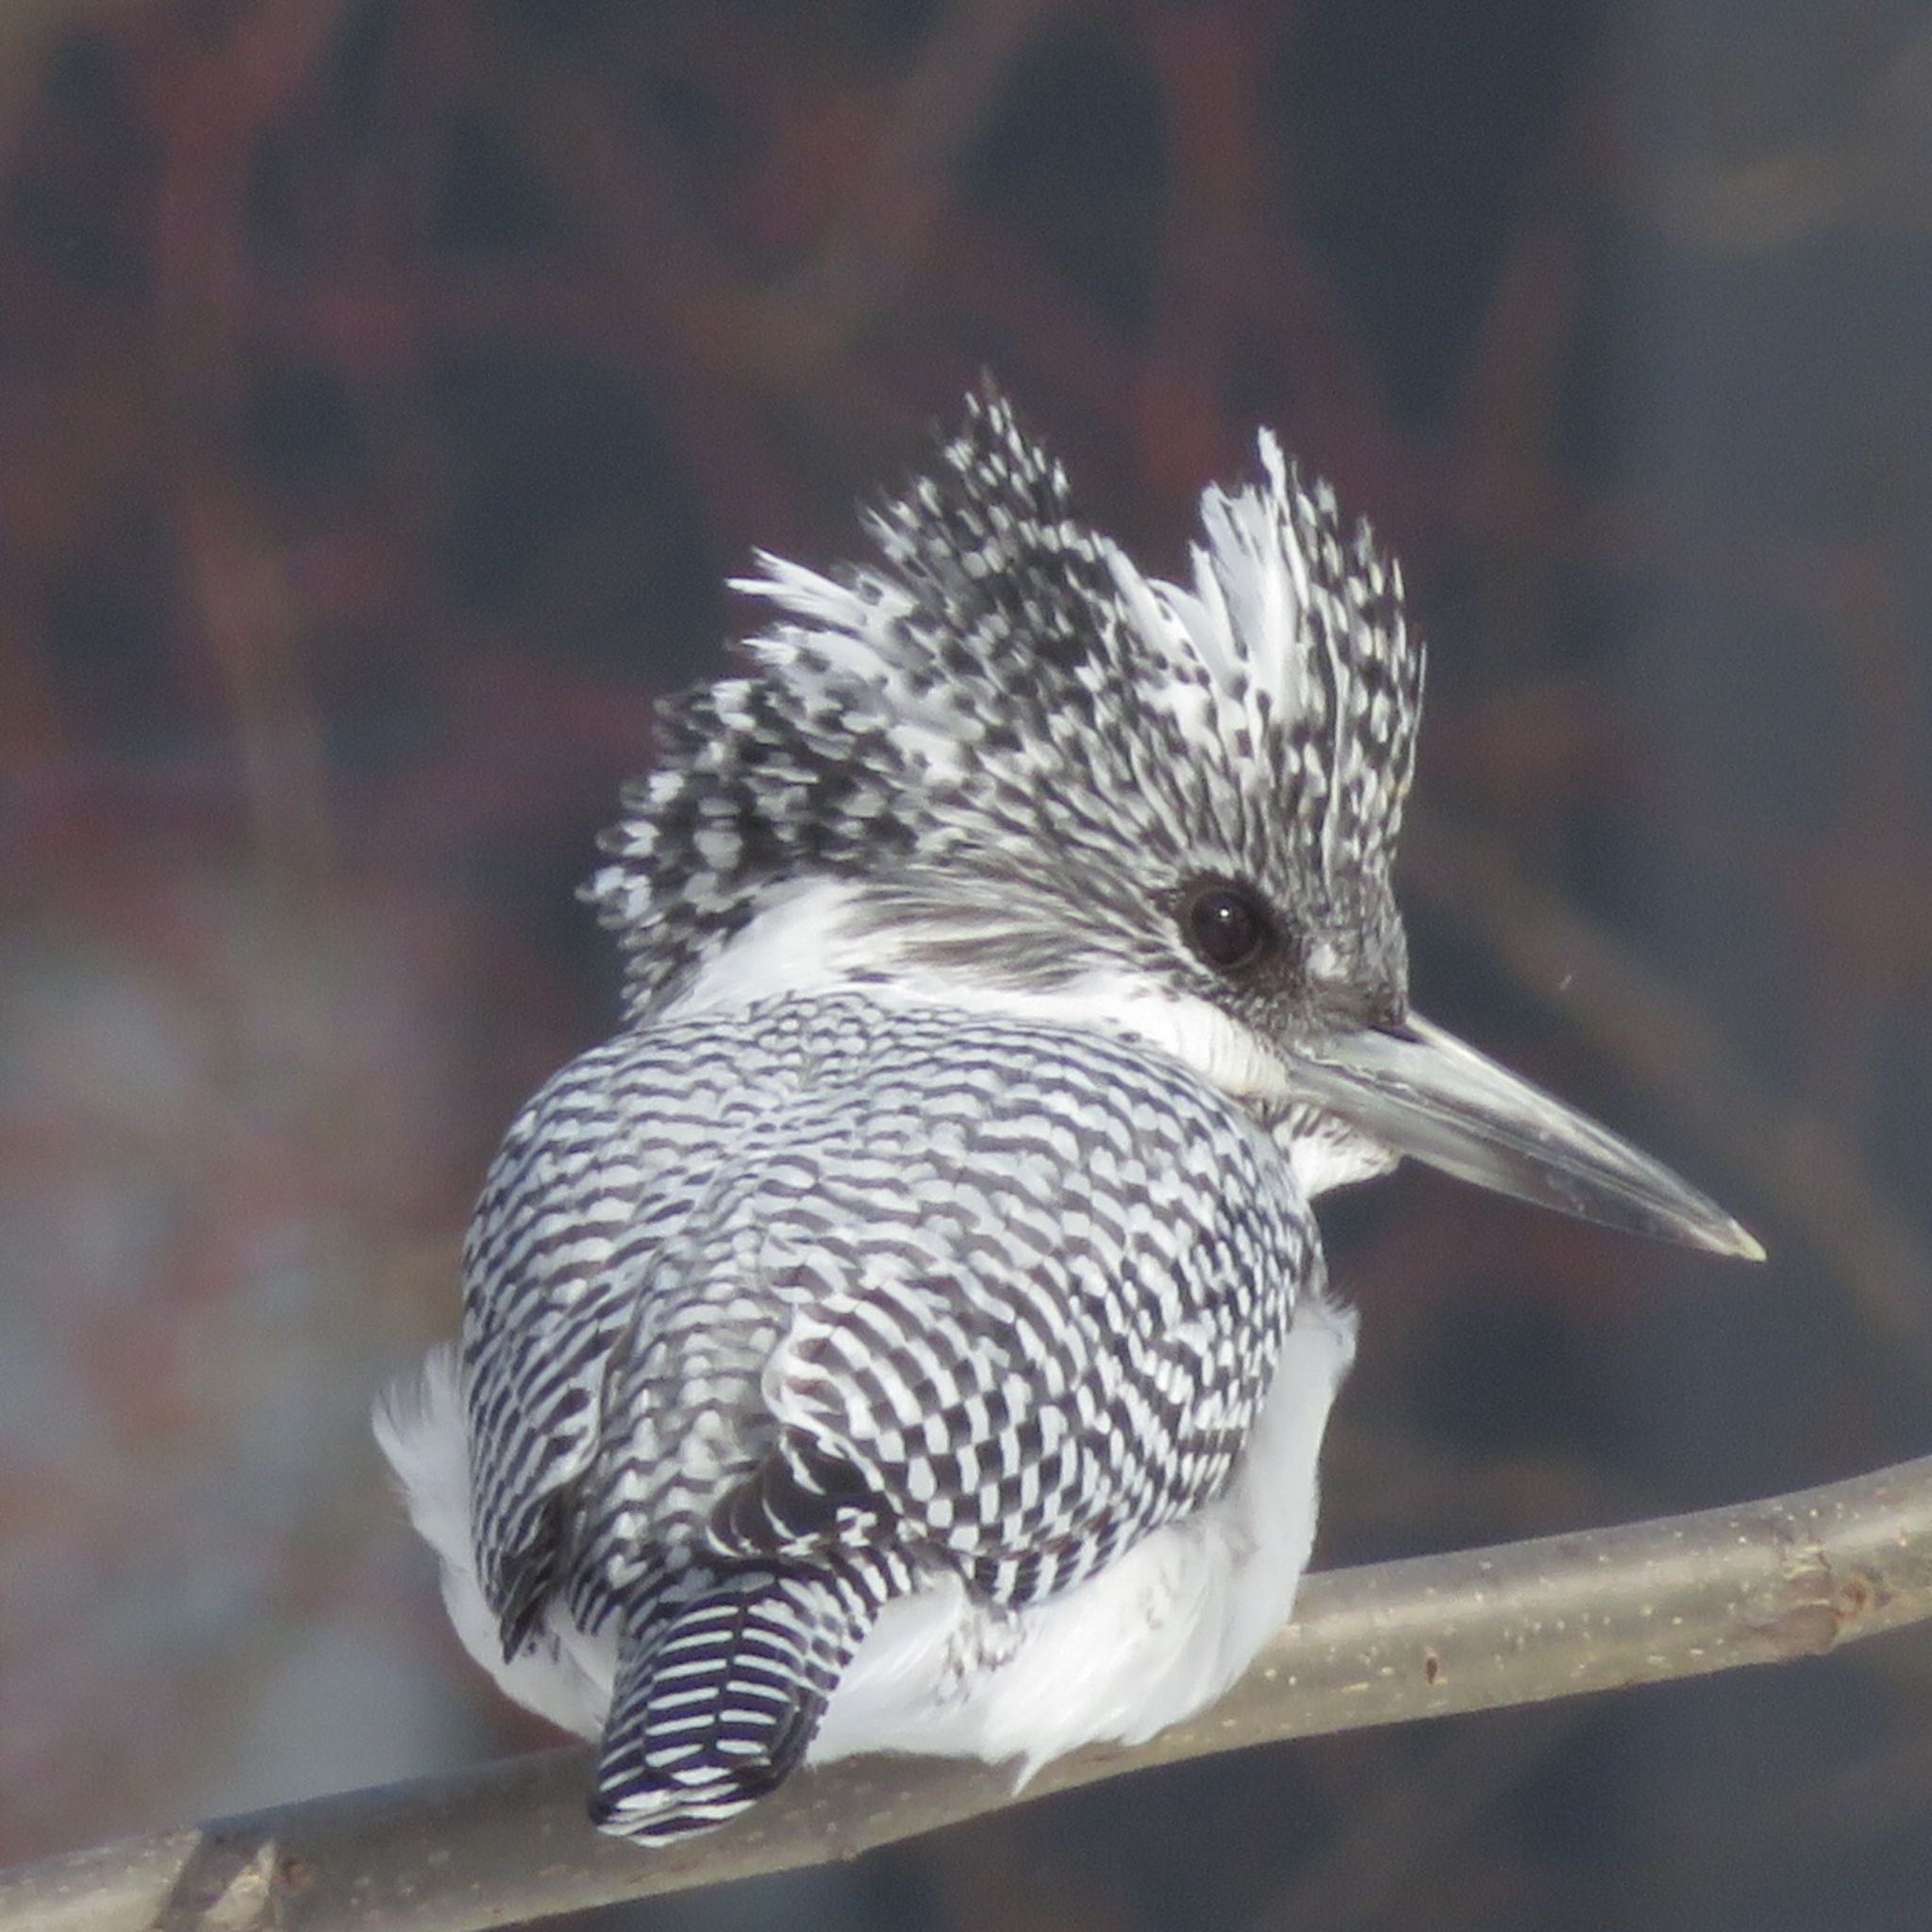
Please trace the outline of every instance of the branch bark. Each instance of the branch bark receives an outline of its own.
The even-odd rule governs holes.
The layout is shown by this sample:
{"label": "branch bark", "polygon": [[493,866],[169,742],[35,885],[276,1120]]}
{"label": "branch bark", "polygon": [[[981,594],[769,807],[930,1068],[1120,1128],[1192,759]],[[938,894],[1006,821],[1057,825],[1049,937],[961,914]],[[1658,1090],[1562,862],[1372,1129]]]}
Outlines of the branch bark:
{"label": "branch bark", "polygon": [[[1501,1707],[1807,1656],[1932,1616],[1932,1457],[1841,1483],[1738,1507],[1315,1575],[1306,1581],[1297,1616],[1221,1706],[1137,1747],[1086,1751],[1049,1766],[1020,1795],[1027,1799],[1147,1767],[1275,1740],[1413,1718]],[[441,1777],[328,1797],[98,1848],[0,1874],[0,1932],[464,1932],[842,1857],[1018,1802],[1008,1773],[956,1760],[874,1757],[805,1773],[732,1826],[675,1848],[647,1853],[591,1832],[584,1818],[588,1754],[575,1747],[502,1761]]]}

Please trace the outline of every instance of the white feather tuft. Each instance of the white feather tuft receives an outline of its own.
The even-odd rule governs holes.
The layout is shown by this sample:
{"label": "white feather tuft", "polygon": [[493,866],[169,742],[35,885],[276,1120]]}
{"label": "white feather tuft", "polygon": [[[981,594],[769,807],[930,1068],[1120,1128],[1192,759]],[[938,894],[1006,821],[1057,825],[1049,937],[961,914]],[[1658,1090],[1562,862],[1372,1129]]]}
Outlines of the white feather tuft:
{"label": "white feather tuft", "polygon": [[440,1558],[442,1592],[451,1622],[464,1646],[512,1700],[570,1732],[594,1739],[608,1711],[614,1668],[614,1642],[587,1639],[553,1608],[548,1628],[513,1660],[505,1660],[496,1619],[485,1600],[476,1574],[473,1545],[468,1445],[457,1350],[444,1344],[430,1351],[420,1374],[396,1383],[378,1399],[373,1419],[375,1438],[396,1475],[412,1524]]}

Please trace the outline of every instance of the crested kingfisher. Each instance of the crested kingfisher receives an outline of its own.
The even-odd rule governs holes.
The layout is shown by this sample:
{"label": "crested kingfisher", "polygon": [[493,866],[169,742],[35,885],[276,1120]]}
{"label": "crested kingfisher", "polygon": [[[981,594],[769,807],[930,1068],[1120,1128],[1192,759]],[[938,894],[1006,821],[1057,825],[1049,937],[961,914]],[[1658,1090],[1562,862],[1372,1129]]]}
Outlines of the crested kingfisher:
{"label": "crested kingfisher", "polygon": [[1255,480],[1205,494],[1185,583],[1151,578],[1076,514],[1064,475],[989,386],[923,475],[868,520],[872,559],[827,575],[768,555],[740,586],[769,609],[740,673],[666,703],[656,771],[628,788],[588,892],[627,962],[623,1026],[552,1079],[517,1117],[490,1172],[465,1245],[462,1333],[377,1420],[462,1641],[514,1700],[600,1742],[590,1809],[602,1827],[650,1845],[724,1822],[808,1762],[882,1749],[1038,1765],[1090,1740],[1140,1741],[1225,1691],[1290,1613],[1315,1528],[1318,1447],[1357,1324],[1327,1284],[1311,1199],[1412,1156],[1471,1181],[1598,1222],[1755,1258],[1754,1238],[1664,1167],[1415,1014],[1391,871],[1414,756],[1424,668],[1394,563],[1262,434]]}

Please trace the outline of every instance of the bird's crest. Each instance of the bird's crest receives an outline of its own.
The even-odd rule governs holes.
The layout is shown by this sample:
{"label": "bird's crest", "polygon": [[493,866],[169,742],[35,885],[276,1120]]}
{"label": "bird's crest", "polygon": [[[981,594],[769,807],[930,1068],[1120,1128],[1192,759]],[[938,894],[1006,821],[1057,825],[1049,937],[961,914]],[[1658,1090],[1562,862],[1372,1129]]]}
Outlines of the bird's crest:
{"label": "bird's crest", "polygon": [[988,387],[929,472],[867,520],[879,560],[828,575],[768,555],[738,588],[769,603],[776,620],[746,643],[750,670],[665,704],[658,769],[632,789],[588,893],[626,948],[633,1008],[647,1012],[675,996],[718,948],[804,881],[844,880],[933,956],[954,945],[989,972],[1050,982],[1063,931],[1121,934],[1124,900],[1144,905],[1150,876],[1208,873],[1255,877],[1289,902],[1344,918],[1363,891],[1383,894],[1413,761],[1423,658],[1403,619],[1400,578],[1361,523],[1345,529],[1326,484],[1305,483],[1264,430],[1257,483],[1207,492],[1186,587],[1150,578],[1075,514],[1065,475]]}

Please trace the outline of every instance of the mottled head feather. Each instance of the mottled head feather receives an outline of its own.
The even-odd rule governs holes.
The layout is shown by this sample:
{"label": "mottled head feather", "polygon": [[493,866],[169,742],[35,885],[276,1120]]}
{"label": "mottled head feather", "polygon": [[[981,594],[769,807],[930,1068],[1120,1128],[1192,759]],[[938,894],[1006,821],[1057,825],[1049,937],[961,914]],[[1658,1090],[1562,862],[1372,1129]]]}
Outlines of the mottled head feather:
{"label": "mottled head feather", "polygon": [[1174,897],[1200,877],[1250,881],[1281,909],[1332,978],[1360,980],[1400,1000],[1407,970],[1388,878],[1413,759],[1423,658],[1404,622],[1399,576],[1360,523],[1345,529],[1327,486],[1304,482],[1263,431],[1258,482],[1207,491],[1187,588],[1151,579],[1075,515],[1065,475],[991,392],[969,400],[966,423],[928,473],[868,520],[878,560],[828,576],[767,555],[740,589],[769,602],[776,620],[748,642],[749,671],[666,704],[658,769],[629,790],[589,893],[626,948],[632,1010],[647,1013],[678,997],[729,939],[812,882],[854,887],[848,924],[868,936],[877,974],[929,970],[1035,990],[1073,985],[1098,963],[1167,974],[1198,972],[1174,935]]}

